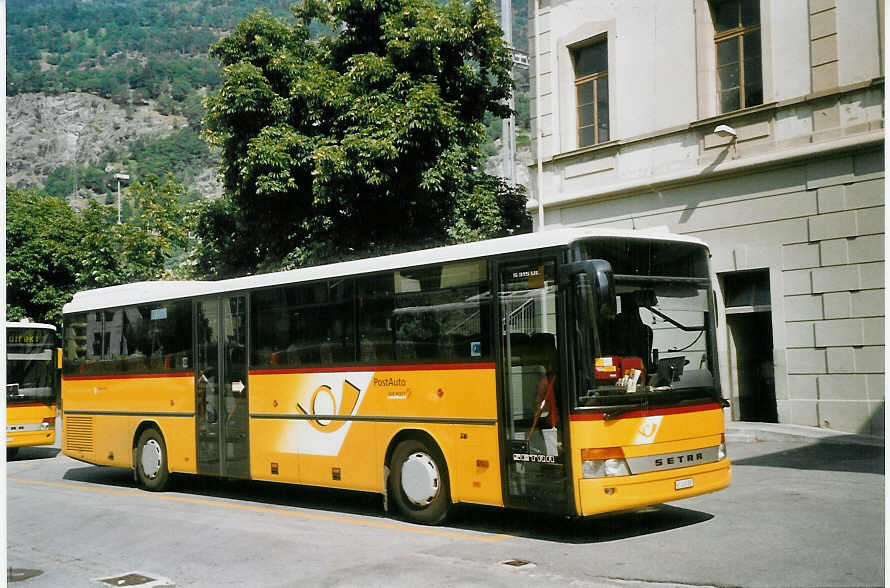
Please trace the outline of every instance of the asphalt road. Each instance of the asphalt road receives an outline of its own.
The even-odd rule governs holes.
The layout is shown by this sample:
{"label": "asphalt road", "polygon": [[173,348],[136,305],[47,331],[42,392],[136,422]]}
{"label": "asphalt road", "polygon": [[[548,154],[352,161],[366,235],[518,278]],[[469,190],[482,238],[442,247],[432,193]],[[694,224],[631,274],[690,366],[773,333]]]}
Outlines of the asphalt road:
{"label": "asphalt road", "polygon": [[28,587],[124,585],[159,586],[659,586],[873,586],[884,585],[884,451],[882,447],[772,442],[734,443],[728,447],[734,464],[732,487],[724,491],[634,513],[581,521],[480,507],[463,507],[441,528],[410,525],[385,514],[378,496],[276,484],[181,477],[172,491],[156,494],[137,489],[128,470],[90,466],[64,457],[57,448],[26,448],[7,467],[8,581]]}

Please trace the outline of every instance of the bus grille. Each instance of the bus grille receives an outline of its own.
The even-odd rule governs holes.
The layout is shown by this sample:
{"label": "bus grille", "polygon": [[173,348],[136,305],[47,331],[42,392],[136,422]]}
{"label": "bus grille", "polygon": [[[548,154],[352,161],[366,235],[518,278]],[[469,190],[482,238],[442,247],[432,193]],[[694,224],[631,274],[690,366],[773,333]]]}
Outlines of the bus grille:
{"label": "bus grille", "polygon": [[67,416],[65,419],[65,428],[66,434],[65,438],[66,446],[66,450],[93,452],[94,448],[93,437],[93,416]]}

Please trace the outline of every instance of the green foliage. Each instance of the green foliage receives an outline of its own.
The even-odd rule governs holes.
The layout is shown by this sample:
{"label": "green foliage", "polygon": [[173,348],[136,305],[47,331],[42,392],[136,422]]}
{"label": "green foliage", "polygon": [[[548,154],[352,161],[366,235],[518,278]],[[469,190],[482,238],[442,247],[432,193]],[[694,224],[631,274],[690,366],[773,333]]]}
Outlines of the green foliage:
{"label": "green foliage", "polygon": [[130,100],[156,99],[169,111],[184,112],[188,98],[197,88],[218,86],[221,80],[218,66],[206,56],[208,48],[219,36],[221,30],[230,30],[239,21],[259,7],[266,7],[281,15],[287,14],[288,0],[241,0],[237,3],[218,0],[197,0],[185,2],[159,2],[155,0],[93,0],[86,2],[67,0],[10,0],[7,11],[7,95],[29,92],[57,93],[79,91],[94,93],[122,104]]}
{"label": "green foliage", "polygon": [[108,174],[100,167],[92,165],[69,166],[63,165],[56,168],[48,177],[44,184],[44,189],[48,194],[64,198],[73,194],[76,190],[87,189],[99,194],[104,194],[110,191],[109,187],[112,181],[112,174]]}
{"label": "green foliage", "polygon": [[[104,172],[106,165],[115,158],[121,159],[114,166],[119,170],[127,173],[133,178],[147,178],[152,175],[160,177],[172,174],[176,181],[185,185],[191,184],[198,175],[218,163],[218,157],[211,152],[207,144],[194,128],[184,128],[163,137],[144,136],[131,142],[123,153],[105,153],[97,164],[80,165],[76,167],[65,165],[57,167],[47,178],[43,187],[44,191],[57,197],[68,197],[74,193],[76,184],[78,191],[89,190],[98,196],[105,195],[107,203],[116,202],[117,183],[114,177],[114,171]],[[182,194],[181,205],[201,196],[194,191]],[[132,197],[132,190],[125,194],[123,205],[123,217],[127,219],[128,198]]]}
{"label": "green foliage", "polygon": [[[170,172],[180,183],[189,184],[201,172],[217,163],[218,159],[210,150],[197,131],[192,128],[185,128],[161,138],[145,137],[137,139],[130,143],[124,158],[127,162],[127,171],[133,178],[146,178],[152,174],[160,177]],[[187,200],[184,194],[183,201]]]}
{"label": "green foliage", "polygon": [[[291,0],[175,0],[162,2],[155,0],[41,0],[10,0],[7,12],[7,96],[28,92],[60,93],[79,90],[100,95],[128,108],[151,101],[159,112],[185,116],[194,132],[174,134],[168,142],[181,142],[176,150],[167,145],[158,148],[169,150],[169,157],[145,154],[154,161],[142,162],[141,146],[133,146],[128,157],[137,161],[141,170],[121,169],[135,177],[150,173],[164,174],[171,170],[179,181],[189,185],[202,165],[202,170],[218,165],[217,156],[196,150],[193,139],[204,115],[202,98],[219,87],[222,81],[219,64],[208,56],[209,47],[225,31],[230,31],[249,14],[262,7],[275,17],[289,16]],[[518,145],[527,145],[527,95],[528,79],[525,70],[514,70],[518,92],[516,98]],[[521,48],[527,26],[525,2],[514,2],[514,41]],[[44,186],[54,194],[72,194],[74,180],[65,177],[62,171]],[[485,121],[487,129],[486,155],[496,154],[494,141],[500,137],[499,119],[491,117]],[[308,23],[308,38],[316,39],[334,30],[328,18],[321,18]],[[87,186],[101,197],[109,181],[107,177],[103,183]],[[419,19],[420,30],[430,34],[429,20]],[[500,4],[493,0],[485,1],[496,10]],[[78,170],[78,188],[82,189],[82,173]],[[108,159],[119,163],[119,153]],[[448,31],[431,31],[435,35]],[[434,0],[440,6],[445,0]]]}
{"label": "green foliage", "polygon": [[22,191],[10,186],[7,190],[6,254],[7,319],[29,318],[36,320],[60,325],[62,306],[74,292],[81,260],[78,254],[83,236],[77,216],[64,200],[35,191]]}
{"label": "green foliage", "polygon": [[[293,8],[296,23],[282,21],[263,11],[250,16],[210,50],[223,66],[223,85],[206,102],[205,137],[221,150],[226,194],[221,202],[204,205],[197,221],[199,270],[222,276],[354,256],[505,234],[525,227],[522,194],[482,172],[482,145],[486,138],[483,120],[487,112],[501,118],[509,113],[503,102],[510,90],[511,59],[496,23],[484,0],[453,1],[442,7],[430,0],[305,0]],[[335,31],[308,43],[314,30]]]}
{"label": "green foliage", "polygon": [[531,228],[531,219],[525,211],[526,197],[524,191],[510,186],[498,178],[491,176],[484,176],[473,188],[472,192],[459,200],[454,222],[448,229],[449,236],[453,242],[465,242],[518,233],[529,232]]}
{"label": "green foliage", "polygon": [[151,174],[141,182],[134,183],[129,190],[135,201],[137,213],[132,222],[118,226],[118,236],[121,241],[122,253],[120,267],[124,282],[153,279],[163,274],[166,260],[187,245],[188,235],[182,219],[184,213],[181,204],[185,199],[185,188],[169,174],[161,182],[156,175]]}
{"label": "green foliage", "polygon": [[170,175],[161,180],[152,175],[131,187],[136,203],[136,212],[132,223],[117,224],[117,208],[90,201],[86,209],[77,214],[63,199],[36,191],[23,191],[8,186],[7,198],[7,317],[32,319],[60,325],[62,307],[77,290],[107,286],[141,280],[159,279],[169,274],[168,263],[187,243],[187,233],[181,222],[184,211],[180,204],[185,191]]}

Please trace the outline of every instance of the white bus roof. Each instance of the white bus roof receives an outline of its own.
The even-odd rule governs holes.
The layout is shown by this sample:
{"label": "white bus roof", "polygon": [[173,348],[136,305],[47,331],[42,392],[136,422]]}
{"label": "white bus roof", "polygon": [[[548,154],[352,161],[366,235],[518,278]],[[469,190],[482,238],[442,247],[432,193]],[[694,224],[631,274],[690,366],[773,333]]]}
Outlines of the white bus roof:
{"label": "white bus roof", "polygon": [[160,281],[140,282],[79,292],[63,308],[64,314],[199,296],[332,278],[450,262],[566,245],[581,239],[601,237],[616,237],[698,244],[706,247],[705,243],[696,238],[659,231],[641,231],[597,228],[591,229],[561,228],[508,237],[317,266],[215,281]]}
{"label": "white bus roof", "polygon": [[56,327],[53,325],[41,323],[27,322],[6,322],[6,329],[15,328],[47,329],[55,331]]}

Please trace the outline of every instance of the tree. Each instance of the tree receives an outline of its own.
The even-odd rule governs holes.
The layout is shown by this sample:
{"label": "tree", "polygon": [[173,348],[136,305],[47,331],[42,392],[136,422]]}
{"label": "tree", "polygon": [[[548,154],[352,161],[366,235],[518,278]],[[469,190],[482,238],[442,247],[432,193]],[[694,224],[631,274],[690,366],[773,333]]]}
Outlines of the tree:
{"label": "tree", "polygon": [[121,251],[119,277],[125,282],[160,278],[165,274],[167,261],[188,244],[188,233],[181,220],[185,213],[181,204],[186,198],[186,189],[169,174],[162,180],[152,174],[140,182],[135,182],[129,190],[135,201],[137,213],[132,222],[116,226],[116,233],[119,238]]}
{"label": "tree", "polygon": [[[510,90],[511,57],[501,38],[501,31],[483,0],[441,6],[431,0],[305,0],[294,8],[295,22],[286,22],[261,11],[249,17],[210,49],[223,67],[223,87],[208,98],[205,137],[221,151],[225,191],[223,201],[205,206],[198,222],[200,269],[221,276],[354,256],[359,252],[375,253],[505,234],[526,226],[523,195],[500,180],[485,176],[482,170],[483,117],[487,111],[502,118],[510,113],[504,102]],[[313,40],[311,30],[333,31]]]}
{"label": "tree", "polygon": [[69,300],[76,287],[77,277],[76,273],[81,261],[78,254],[82,235],[76,213],[69,207],[65,200],[35,191],[24,191],[7,186],[7,271],[6,276],[7,298],[7,320],[16,320],[27,317],[36,320],[61,325],[61,306]]}
{"label": "tree", "polygon": [[77,214],[63,199],[36,191],[21,191],[9,186],[7,196],[7,316],[11,319],[28,318],[60,325],[62,307],[76,291],[142,280],[157,279],[171,275],[171,262],[187,244],[187,233],[181,222],[184,212],[180,204],[186,190],[169,175],[161,181],[153,175],[129,188],[136,201],[136,213],[132,222],[117,225],[116,207],[100,205],[92,199],[86,209]]}
{"label": "tree", "polygon": [[118,225],[116,207],[99,205],[93,200],[81,215],[80,221],[83,234],[80,252],[81,270],[78,274],[78,286],[82,288],[101,287],[138,281],[160,279],[169,276],[167,264],[187,243],[187,232],[181,220],[185,213],[180,203],[185,195],[185,189],[169,173],[162,181],[151,173],[147,178],[132,185],[129,190],[135,201],[135,214],[129,222]]}

